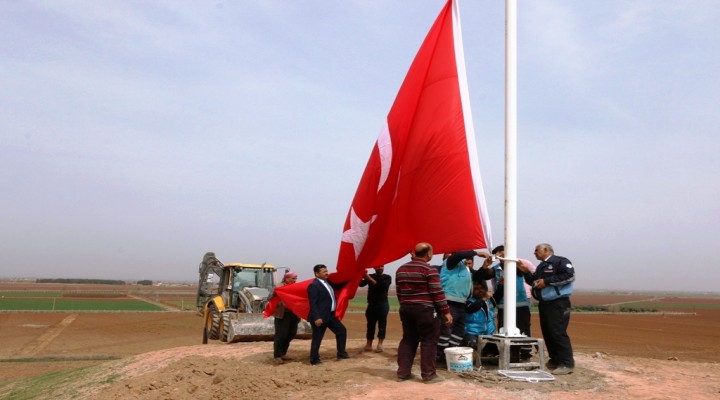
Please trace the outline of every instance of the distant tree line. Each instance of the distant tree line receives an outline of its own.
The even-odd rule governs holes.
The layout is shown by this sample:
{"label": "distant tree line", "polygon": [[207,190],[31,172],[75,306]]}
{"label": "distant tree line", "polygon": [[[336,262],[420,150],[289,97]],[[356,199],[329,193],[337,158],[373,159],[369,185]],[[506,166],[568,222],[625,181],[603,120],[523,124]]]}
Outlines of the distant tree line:
{"label": "distant tree line", "polygon": [[37,279],[35,283],[51,283],[74,284],[96,284],[119,285],[126,285],[126,282],[121,280],[90,279],[74,279],[61,278],[57,279]]}
{"label": "distant tree line", "polygon": [[140,285],[152,286],[152,280],[141,280],[137,281],[137,284]]}
{"label": "distant tree line", "polygon": [[574,306],[571,308],[575,311],[583,312],[609,312],[634,313],[653,313],[657,312],[657,309],[646,308],[630,307],[626,307],[618,304],[610,306],[596,305],[586,305]]}

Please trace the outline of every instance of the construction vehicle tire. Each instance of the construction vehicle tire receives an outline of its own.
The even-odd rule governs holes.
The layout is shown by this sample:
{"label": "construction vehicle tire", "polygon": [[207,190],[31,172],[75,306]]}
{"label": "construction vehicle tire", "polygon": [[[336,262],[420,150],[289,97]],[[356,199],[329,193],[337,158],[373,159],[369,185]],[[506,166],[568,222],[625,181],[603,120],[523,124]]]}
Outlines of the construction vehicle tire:
{"label": "construction vehicle tire", "polygon": [[220,338],[221,321],[221,317],[220,313],[215,304],[211,304],[208,309],[209,317],[211,320],[210,330],[208,331],[208,335],[209,339],[216,340]]}
{"label": "construction vehicle tire", "polygon": [[230,312],[223,312],[221,315],[222,324],[221,331],[221,338],[220,336],[221,341],[226,342],[228,341],[228,336],[229,328],[231,323],[230,318]]}

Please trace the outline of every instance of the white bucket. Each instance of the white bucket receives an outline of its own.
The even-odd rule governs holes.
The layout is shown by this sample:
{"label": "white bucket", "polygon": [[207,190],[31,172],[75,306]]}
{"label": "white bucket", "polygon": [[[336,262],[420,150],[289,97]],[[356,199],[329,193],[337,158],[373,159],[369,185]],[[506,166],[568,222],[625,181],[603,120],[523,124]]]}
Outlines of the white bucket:
{"label": "white bucket", "polygon": [[464,371],[469,371],[473,369],[473,349],[470,347],[452,347],[444,349],[447,367],[450,372],[460,373]]}

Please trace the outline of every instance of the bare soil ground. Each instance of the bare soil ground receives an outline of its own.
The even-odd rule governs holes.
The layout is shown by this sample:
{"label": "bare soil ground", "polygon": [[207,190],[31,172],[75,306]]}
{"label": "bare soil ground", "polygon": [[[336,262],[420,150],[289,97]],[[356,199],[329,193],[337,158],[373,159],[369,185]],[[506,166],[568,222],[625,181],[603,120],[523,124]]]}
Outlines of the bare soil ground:
{"label": "bare soil ground", "polygon": [[[243,398],[251,395],[256,398],[277,399],[301,397],[328,399],[476,399],[497,396],[528,399],[631,398],[656,399],[674,398],[713,399],[720,397],[720,346],[717,333],[720,328],[720,311],[716,309],[697,309],[694,315],[662,315],[573,314],[570,331],[575,350],[577,367],[573,374],[559,377],[553,382],[527,383],[501,380],[490,365],[471,376],[462,376],[443,370],[444,382],[428,386],[417,380],[395,383],[396,351],[401,332],[397,313],[390,316],[384,353],[364,353],[364,315],[349,313],[344,322],[348,328],[351,359],[335,361],[334,336],[328,331],[321,353],[325,363],[311,367],[308,362],[309,341],[295,340],[289,353],[295,360],[282,365],[272,364],[272,344],[267,342],[226,344],[217,342],[201,346],[202,319],[191,312],[131,313],[0,313],[0,397],[23,398],[29,386],[35,386],[34,398],[81,399],[162,399]],[[534,335],[540,337],[538,320],[533,316]],[[708,299],[708,304],[720,304],[720,298]],[[51,372],[63,372],[53,381]],[[581,295],[573,303],[584,303]],[[604,304],[616,302],[609,297]]]}

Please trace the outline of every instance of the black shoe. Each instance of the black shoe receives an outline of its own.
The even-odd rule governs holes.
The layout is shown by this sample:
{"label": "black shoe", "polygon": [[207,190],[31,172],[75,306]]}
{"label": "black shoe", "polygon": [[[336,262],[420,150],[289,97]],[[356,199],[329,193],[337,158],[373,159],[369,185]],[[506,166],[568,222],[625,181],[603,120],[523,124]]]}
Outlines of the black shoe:
{"label": "black shoe", "polygon": [[562,365],[554,369],[551,373],[554,375],[566,375],[571,374],[573,373],[573,369],[574,368]]}
{"label": "black shoe", "polygon": [[322,361],[318,359],[319,360],[311,360],[310,363],[312,365],[318,365],[322,363]]}
{"label": "black shoe", "polygon": [[350,357],[348,353],[343,353],[345,354],[338,354],[337,356],[337,360],[345,359],[349,359]]}
{"label": "black shoe", "polygon": [[444,378],[439,375],[435,374],[435,375],[428,379],[424,379],[423,382],[423,383],[428,384],[432,384],[441,382],[445,380]]}
{"label": "black shoe", "polygon": [[415,378],[415,375],[411,374],[409,376],[403,377],[397,376],[396,380],[397,382],[401,382],[413,379]]}

